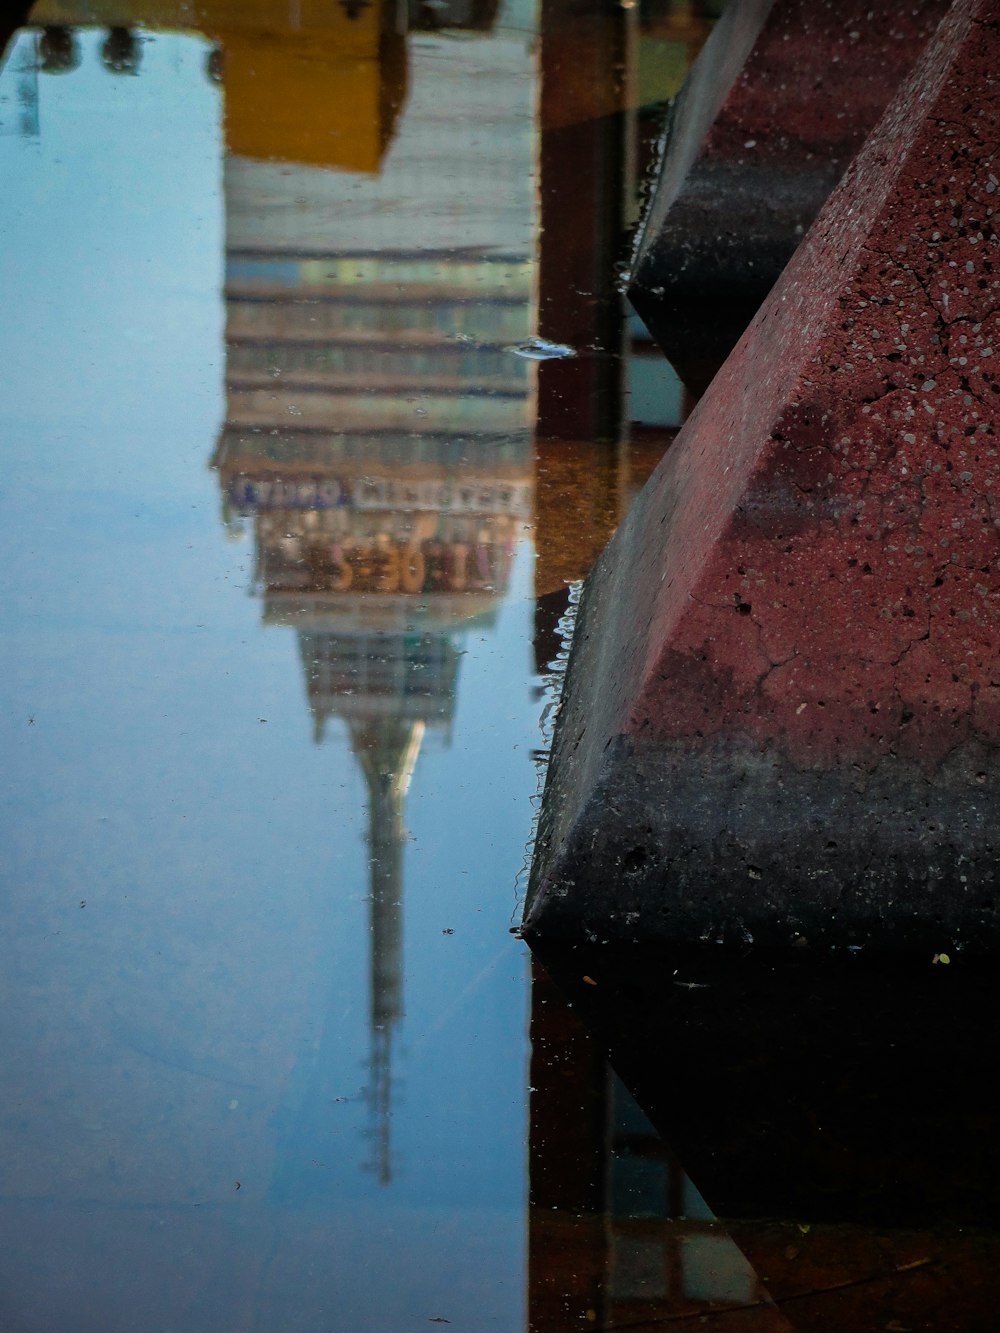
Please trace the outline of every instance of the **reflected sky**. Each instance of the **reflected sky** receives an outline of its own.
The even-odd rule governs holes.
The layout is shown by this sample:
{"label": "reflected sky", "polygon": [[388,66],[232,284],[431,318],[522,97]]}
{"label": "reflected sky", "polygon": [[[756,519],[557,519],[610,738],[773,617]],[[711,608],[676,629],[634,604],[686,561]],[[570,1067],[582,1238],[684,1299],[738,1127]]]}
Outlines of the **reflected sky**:
{"label": "reflected sky", "polygon": [[[37,77],[36,131],[0,135],[4,188],[0,349],[7,374],[3,408],[2,591],[4,905],[10,943],[0,1033],[5,1079],[0,1320],[15,1328],[397,1329],[438,1316],[479,1328],[516,1329],[524,1324],[526,987],[522,947],[506,935],[530,813],[537,706],[532,659],[532,555],[522,489],[502,525],[507,564],[468,616],[449,603],[442,627],[434,598],[474,598],[475,588],[424,585],[371,632],[437,635],[455,659],[448,726],[428,724],[400,810],[402,997],[392,1054],[391,1143],[384,1157],[372,1095],[370,802],[346,687],[338,687],[316,744],[316,662],[302,642],[301,616],[315,636],[355,633],[329,573],[303,553],[305,528],[325,522],[322,505],[280,506],[284,584],[264,557],[274,508],[260,499],[294,454],[308,478],[350,487],[376,474],[390,435],[414,457],[430,434],[515,440],[529,459],[530,372],[511,357],[516,396],[486,395],[497,420],[479,422],[477,400],[456,387],[417,405],[389,391],[394,419],[372,418],[374,396],[329,377],[372,374],[372,364],[295,363],[306,377],[289,399],[251,380],[274,367],[232,334],[238,284],[261,279],[260,250],[359,250],[357,239],[315,235],[317,217],[392,185],[405,199],[408,144],[418,159],[429,81],[459,45],[424,35],[409,55],[409,112],[399,122],[381,174],[303,165],[284,170],[226,154],[221,87],[205,74],[213,43],[191,35],[144,38],[138,77],[110,73],[99,57],[104,34],[83,31],[73,72]],[[524,41],[499,39],[501,73],[490,86],[530,114],[533,72]],[[381,540],[368,517],[383,510],[347,505],[340,546]],[[355,559],[355,612],[390,598],[377,569],[366,584]],[[263,197],[270,232],[247,237],[248,199]],[[329,414],[357,409],[352,455]],[[452,93],[476,86],[467,52]],[[1,75],[26,66],[24,34]],[[461,480],[461,449],[443,463],[450,484]],[[427,248],[426,237],[406,235],[398,250]],[[531,182],[531,138],[518,177]],[[394,285],[420,284],[421,274],[394,274]],[[531,213],[519,251],[530,262]],[[303,571],[290,604],[288,569]],[[477,550],[475,532],[450,540]],[[481,344],[482,329],[453,329]]]}

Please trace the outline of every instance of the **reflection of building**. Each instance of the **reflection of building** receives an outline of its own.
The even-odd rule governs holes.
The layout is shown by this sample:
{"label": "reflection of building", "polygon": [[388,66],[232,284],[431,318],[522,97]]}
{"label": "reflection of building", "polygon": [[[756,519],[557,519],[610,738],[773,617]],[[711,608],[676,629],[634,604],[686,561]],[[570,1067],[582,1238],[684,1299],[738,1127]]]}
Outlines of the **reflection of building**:
{"label": "reflection of building", "polygon": [[368,1096],[374,1123],[374,1163],[381,1184],[391,1178],[390,1125],[392,1098],[392,1037],[403,1016],[402,891],[403,802],[423,738],[424,721],[384,717],[355,723],[350,727],[352,747],[359,760],[368,790],[368,842],[370,857],[370,922],[371,944],[370,992],[371,1057]]}
{"label": "reflection of building", "polygon": [[[443,60],[435,37],[419,36],[408,54],[403,34],[452,27],[487,33],[497,13],[497,0],[335,0],[39,0],[36,67],[71,70],[80,57],[75,24],[104,28],[101,59],[110,73],[142,75],[143,29],[194,29],[212,41],[205,75],[221,83],[225,113],[227,414],[215,455],[226,523],[234,533],[252,530],[264,623],[296,630],[316,741],[335,718],[344,724],[369,790],[372,1084],[378,1176],[389,1178],[390,1051],[402,1013],[402,804],[424,734],[450,731],[463,629],[491,624],[508,584],[516,540],[531,511],[531,452],[535,366],[513,349],[533,332],[535,289],[534,57],[522,31],[467,42],[463,61]],[[405,129],[393,140],[404,94],[408,99]]]}
{"label": "reflection of building", "polygon": [[0,135],[11,135],[25,138],[37,136],[39,131],[38,102],[38,72],[48,57],[54,60],[53,70],[70,68],[75,55],[73,44],[64,43],[61,52],[32,51],[25,43],[18,43],[16,49],[12,41],[10,51],[5,51],[7,34],[0,27],[0,123]]}
{"label": "reflection of building", "polygon": [[788,1333],[789,1326],[775,1310],[757,1275],[611,1067],[601,1046],[565,1001],[538,962],[533,967],[531,1036],[533,1052],[531,1070],[529,1276],[529,1333],[546,1333],[556,1327],[652,1328],[736,1309],[756,1308],[755,1330]]}
{"label": "reflection of building", "polygon": [[584,578],[671,441],[690,403],[680,401],[678,379],[636,320],[627,320],[618,275],[627,252],[627,233],[638,217],[641,185],[647,175],[668,100],[675,95],[722,5],[719,0],[641,0],[641,4],[582,8],[573,0],[545,0],[541,14],[539,327],[543,337],[578,348],[577,357],[549,360],[540,367],[537,416],[536,661],[543,672],[559,650],[556,626],[567,605],[566,583]]}
{"label": "reflection of building", "polygon": [[68,52],[74,43],[68,24],[107,28],[101,59],[109,69],[122,73],[137,72],[141,59],[141,41],[136,29],[198,31],[215,45],[205,72],[222,83],[226,109],[225,138],[229,153],[369,172],[376,171],[392,135],[406,89],[405,9],[383,0],[40,0],[31,11],[32,22],[43,26],[42,44],[48,48],[45,69],[71,68]]}
{"label": "reflection of building", "polygon": [[[316,741],[338,720],[344,724],[368,793],[371,1057],[368,1096],[373,1115],[374,1168],[383,1183],[390,1178],[391,1053],[402,1011],[403,800],[426,732],[449,733],[454,709],[461,636],[466,627],[490,625],[508,585],[516,540],[531,511],[532,365],[510,349],[531,333],[533,292],[531,57],[522,41],[493,38],[481,56],[474,42],[461,69],[442,73],[430,38],[413,51],[414,84],[405,121],[379,175],[336,172],[308,165],[259,161],[230,154],[225,163],[227,413],[214,459],[228,528],[254,536],[256,580],[265,624],[295,629]],[[457,179],[442,176],[442,135],[463,135],[470,146]]]}

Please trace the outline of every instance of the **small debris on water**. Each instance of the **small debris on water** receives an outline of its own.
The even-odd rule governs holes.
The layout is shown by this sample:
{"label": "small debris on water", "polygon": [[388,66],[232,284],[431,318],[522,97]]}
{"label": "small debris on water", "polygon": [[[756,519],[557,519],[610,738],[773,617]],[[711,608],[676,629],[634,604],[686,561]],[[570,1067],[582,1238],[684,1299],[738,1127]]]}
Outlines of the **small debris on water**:
{"label": "small debris on water", "polygon": [[576,350],[568,345],[555,343],[538,337],[533,337],[521,343],[509,345],[504,349],[524,359],[540,361],[551,359],[565,359],[577,356]]}
{"label": "small debris on water", "polygon": [[442,934],[449,935],[454,935],[455,932],[453,928],[442,928]]}
{"label": "small debris on water", "polygon": [[932,965],[936,964],[949,965],[951,960],[950,957],[947,953],[935,953],[932,959]]}
{"label": "small debris on water", "polygon": [[582,979],[587,984],[591,986],[596,986],[597,982],[590,976],[585,974]]}

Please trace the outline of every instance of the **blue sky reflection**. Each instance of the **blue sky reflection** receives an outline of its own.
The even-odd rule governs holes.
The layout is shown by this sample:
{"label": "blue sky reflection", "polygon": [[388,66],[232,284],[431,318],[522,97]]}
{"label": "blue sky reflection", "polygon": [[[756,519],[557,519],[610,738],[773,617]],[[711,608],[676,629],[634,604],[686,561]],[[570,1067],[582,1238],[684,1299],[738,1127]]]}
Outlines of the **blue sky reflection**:
{"label": "blue sky reflection", "polygon": [[518,540],[507,586],[490,614],[452,629],[459,674],[450,743],[428,730],[405,800],[404,1012],[393,1054],[392,1171],[388,1185],[363,1167],[370,1154],[366,788],[342,721],[315,745],[294,624],[264,624],[253,537],[231,543],[220,520],[220,476],[208,466],[226,417],[223,152],[220,92],[205,76],[206,42],[163,34],[145,43],[139,78],[115,78],[99,65],[96,34],[83,34],[79,69],[39,80],[38,136],[0,136],[4,189],[0,355],[8,373],[1,419],[5,464],[0,500],[2,591],[4,904],[9,951],[0,1017],[6,1168],[0,1194],[0,1322],[21,1329],[400,1329],[438,1315],[481,1329],[516,1329],[524,1323],[526,971],[522,949],[505,935],[530,814],[537,707],[531,674],[531,547]]}

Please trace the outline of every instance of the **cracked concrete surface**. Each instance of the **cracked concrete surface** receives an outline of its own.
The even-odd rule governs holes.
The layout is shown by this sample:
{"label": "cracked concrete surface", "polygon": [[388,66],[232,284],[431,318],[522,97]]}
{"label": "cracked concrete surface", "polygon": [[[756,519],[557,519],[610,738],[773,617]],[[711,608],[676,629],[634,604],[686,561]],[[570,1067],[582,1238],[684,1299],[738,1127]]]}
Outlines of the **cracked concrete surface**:
{"label": "cracked concrete surface", "polygon": [[[869,938],[915,939],[947,922],[983,943],[993,932],[993,907],[969,907],[969,865],[982,886],[999,879],[1000,824],[982,810],[982,792],[1000,786],[1000,475],[996,423],[1000,401],[999,89],[996,33],[976,20],[995,11],[987,0],[958,0],[907,86],[890,108],[600,562],[585,595],[545,802],[526,919],[540,930],[557,918],[568,930],[575,892],[581,912],[617,918],[622,896],[658,930],[689,929],[686,901],[713,903],[718,913],[817,933],[824,912]],[[620,868],[643,846],[641,893]],[[745,861],[766,869],[770,896],[741,869]],[[561,885],[558,911],[546,911],[552,882]],[[908,904],[888,929],[883,918],[890,905]],[[836,843],[836,857],[819,856],[816,841]],[[780,829],[771,815],[778,808],[795,813]]]}

